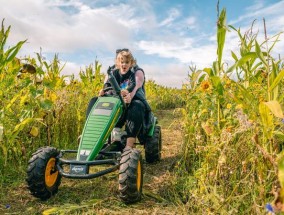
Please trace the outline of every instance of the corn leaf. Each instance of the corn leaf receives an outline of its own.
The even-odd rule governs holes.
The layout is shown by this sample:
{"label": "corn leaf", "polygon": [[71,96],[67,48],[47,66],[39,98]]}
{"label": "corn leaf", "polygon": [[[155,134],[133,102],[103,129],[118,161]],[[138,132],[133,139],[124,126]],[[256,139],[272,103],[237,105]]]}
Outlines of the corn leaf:
{"label": "corn leaf", "polygon": [[271,139],[272,137],[272,131],[274,130],[273,117],[270,113],[268,106],[263,102],[262,101],[259,105],[259,112],[261,117],[263,128],[264,135],[267,139]]}
{"label": "corn leaf", "polygon": [[219,95],[223,95],[223,93],[224,89],[222,84],[221,81],[220,77],[216,76],[215,76],[211,77],[211,78],[214,88]]}
{"label": "corn leaf", "polygon": [[19,92],[19,93],[14,96],[6,107],[5,109],[9,110],[16,100],[17,100],[21,97],[22,91]]}
{"label": "corn leaf", "polygon": [[278,101],[274,100],[268,102],[264,102],[264,103],[270,110],[274,115],[275,116],[279,118],[284,118],[283,112],[280,105]]}
{"label": "corn leaf", "polygon": [[269,88],[270,93],[279,83],[283,78],[284,76],[284,69],[280,71],[277,76],[274,80],[270,87]]}
{"label": "corn leaf", "polygon": [[236,54],[232,51],[231,52],[232,57],[236,60],[234,61],[238,61],[238,58]]}
{"label": "corn leaf", "polygon": [[271,38],[277,37],[276,38],[273,43],[271,47],[269,49],[269,54],[275,45],[277,41],[278,43],[280,35],[284,32],[281,32],[276,35]]}
{"label": "corn leaf", "polygon": [[226,32],[226,9],[222,9],[222,10],[219,17],[218,21],[217,30],[217,42],[218,46],[217,50],[218,60],[219,69],[221,68],[221,64],[222,60],[223,50],[225,42]]}
{"label": "corn leaf", "polygon": [[280,141],[284,141],[284,133],[279,131],[274,131],[273,133]]}
{"label": "corn leaf", "polygon": [[278,161],[278,179],[280,183],[282,190],[284,187],[284,157],[283,152],[280,156],[280,159]]}
{"label": "corn leaf", "polygon": [[4,51],[4,47],[6,43],[6,41],[8,37],[11,27],[10,25],[6,31],[3,29],[5,29],[4,26],[4,18],[2,21],[1,27],[1,31],[0,35],[1,35],[0,39],[1,39],[0,47],[0,51],[2,52]]}
{"label": "corn leaf", "polygon": [[237,61],[237,62],[226,71],[226,73],[230,73],[238,67],[244,66],[242,65],[244,64],[251,60],[255,60],[255,59],[257,56],[255,52],[249,52],[244,55],[238,60]]}
{"label": "corn leaf", "polygon": [[252,59],[254,60],[257,56],[255,52],[249,52],[247,53],[239,59],[237,66],[241,67],[241,66]]}
{"label": "corn leaf", "polygon": [[22,130],[23,127],[27,124],[35,120],[32,118],[27,118],[25,119],[20,123],[15,126],[13,133],[17,132],[18,131]]}
{"label": "corn leaf", "polygon": [[3,135],[4,131],[3,125],[0,125],[0,143],[3,139]]}
{"label": "corn leaf", "polygon": [[263,52],[262,52],[260,47],[257,41],[255,41],[255,50],[258,57],[262,62],[264,64],[267,66],[267,63],[264,57]]}
{"label": "corn leaf", "polygon": [[213,76],[214,74],[213,70],[211,69],[213,68],[204,68],[203,71],[207,73],[209,76]]}
{"label": "corn leaf", "polygon": [[40,103],[40,107],[45,110],[50,110],[52,108],[53,104],[53,102],[52,101],[48,99],[43,99],[45,100],[42,100],[38,103]]}
{"label": "corn leaf", "polygon": [[[21,48],[22,46],[26,41],[27,40],[18,42],[18,44],[13,47],[9,49],[8,49],[4,55],[5,56],[4,59],[3,65],[4,65],[13,60]],[[5,58],[6,56],[6,60]]]}

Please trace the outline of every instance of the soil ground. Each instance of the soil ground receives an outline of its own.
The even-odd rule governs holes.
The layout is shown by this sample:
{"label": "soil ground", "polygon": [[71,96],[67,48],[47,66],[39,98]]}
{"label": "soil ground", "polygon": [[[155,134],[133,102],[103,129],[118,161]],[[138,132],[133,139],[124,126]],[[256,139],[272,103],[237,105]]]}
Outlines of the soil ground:
{"label": "soil ground", "polygon": [[[114,172],[98,178],[87,180],[78,180],[62,178],[61,184],[59,188],[59,192],[53,197],[46,201],[42,201],[31,196],[28,191],[24,180],[24,176],[20,176],[20,182],[7,187],[3,188],[0,197],[0,214],[164,214],[185,214],[180,206],[174,204],[167,199],[169,191],[172,187],[171,183],[173,179],[174,172],[174,168],[179,159],[180,150],[182,145],[181,120],[181,116],[177,111],[171,110],[160,110],[155,113],[158,118],[160,126],[162,127],[162,161],[152,164],[144,163],[144,175],[143,196],[141,201],[137,203],[128,205],[121,202],[118,196],[118,171]],[[137,146],[143,152],[143,146]]]}

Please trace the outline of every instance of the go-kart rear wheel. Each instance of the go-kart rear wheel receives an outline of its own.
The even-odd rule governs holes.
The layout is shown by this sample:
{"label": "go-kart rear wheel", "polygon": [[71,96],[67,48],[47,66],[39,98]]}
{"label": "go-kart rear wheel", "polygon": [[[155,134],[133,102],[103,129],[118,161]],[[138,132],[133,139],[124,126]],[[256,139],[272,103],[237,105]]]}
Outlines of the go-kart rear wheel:
{"label": "go-kart rear wheel", "polygon": [[155,126],[153,136],[151,137],[147,137],[145,145],[145,156],[146,162],[151,163],[161,160],[162,141],[161,128],[160,126]]}
{"label": "go-kart rear wheel", "polygon": [[120,195],[119,195],[122,201],[126,203],[133,203],[141,200],[142,193],[143,179],[143,166],[141,152],[135,149],[130,149],[125,151],[124,151],[122,155],[121,156],[119,172],[119,189]]}
{"label": "go-kart rear wheel", "polygon": [[61,176],[56,168],[56,158],[59,154],[59,152],[56,148],[50,147],[43,147],[34,152],[32,158],[28,161],[27,177],[26,182],[27,180],[28,188],[32,195],[43,200],[47,200],[53,195],[57,193],[59,186],[61,182]]}

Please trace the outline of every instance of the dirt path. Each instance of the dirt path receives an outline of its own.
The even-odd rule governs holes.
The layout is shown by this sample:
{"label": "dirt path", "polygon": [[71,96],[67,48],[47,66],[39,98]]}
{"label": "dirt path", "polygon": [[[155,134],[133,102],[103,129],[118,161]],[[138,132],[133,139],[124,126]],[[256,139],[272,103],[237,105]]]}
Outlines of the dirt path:
{"label": "dirt path", "polygon": [[[172,110],[163,110],[156,113],[160,124],[162,128],[162,142],[163,146],[162,153],[162,160],[156,164],[144,164],[144,176],[143,197],[141,202],[130,205],[126,205],[121,202],[118,197],[117,184],[117,180],[118,174],[115,172],[99,178],[90,180],[75,180],[63,179],[57,195],[47,201],[44,202],[32,197],[27,191],[25,182],[5,188],[7,195],[5,199],[0,198],[0,214],[91,214],[181,214],[180,208],[176,207],[170,202],[166,198],[172,177],[172,171],[178,159],[178,154],[182,144],[181,125],[180,126],[181,116]],[[142,146],[138,146],[139,149],[143,150]]]}

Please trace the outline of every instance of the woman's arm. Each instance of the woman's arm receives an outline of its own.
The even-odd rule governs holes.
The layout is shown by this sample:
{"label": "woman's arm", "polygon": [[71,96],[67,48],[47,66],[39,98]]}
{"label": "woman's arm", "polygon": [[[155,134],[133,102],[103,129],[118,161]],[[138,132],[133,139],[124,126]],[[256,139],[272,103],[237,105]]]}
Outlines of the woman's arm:
{"label": "woman's arm", "polygon": [[136,93],[137,90],[143,86],[144,80],[144,74],[141,70],[137,70],[135,74],[135,77],[136,85],[132,92],[130,93],[131,99],[133,98]]}

